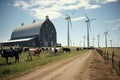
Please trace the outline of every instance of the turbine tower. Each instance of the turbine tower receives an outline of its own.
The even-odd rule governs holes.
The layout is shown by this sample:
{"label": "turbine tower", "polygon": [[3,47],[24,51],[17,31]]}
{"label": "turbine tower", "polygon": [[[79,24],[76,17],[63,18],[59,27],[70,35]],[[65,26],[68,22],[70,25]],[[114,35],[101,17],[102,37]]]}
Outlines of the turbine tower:
{"label": "turbine tower", "polygon": [[111,48],[112,46],[112,40],[110,40]]}
{"label": "turbine tower", "polygon": [[89,34],[90,22],[93,20],[97,20],[95,19],[91,19],[86,15],[88,14],[84,13],[87,19],[86,21],[85,19],[85,23],[87,23],[87,46],[89,49]]}
{"label": "turbine tower", "polygon": [[94,37],[92,40],[93,40],[93,48],[94,46],[94,39],[95,41]]}
{"label": "turbine tower", "polygon": [[98,39],[98,49],[100,46],[99,44],[100,40],[100,35],[97,35]]}
{"label": "turbine tower", "polygon": [[105,36],[105,46],[107,49],[107,40],[108,32],[106,31],[104,32]]}
{"label": "turbine tower", "polygon": [[83,44],[83,47],[85,47],[85,36],[83,36],[83,42],[84,40]]}
{"label": "turbine tower", "polygon": [[71,19],[69,15],[66,15],[65,21],[66,19],[67,21],[67,46],[70,46],[70,38],[69,29],[70,24],[72,28],[72,24]]}

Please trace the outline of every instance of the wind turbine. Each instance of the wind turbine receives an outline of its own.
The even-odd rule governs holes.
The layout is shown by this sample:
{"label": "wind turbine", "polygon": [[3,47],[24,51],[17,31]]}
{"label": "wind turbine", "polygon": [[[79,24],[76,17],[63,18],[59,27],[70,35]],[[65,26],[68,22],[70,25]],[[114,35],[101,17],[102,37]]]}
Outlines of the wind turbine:
{"label": "wind turbine", "polygon": [[112,49],[112,40],[110,40],[111,47]]}
{"label": "wind turbine", "polygon": [[85,47],[85,38],[86,38],[84,34],[83,39],[84,43],[83,41],[83,47]]}
{"label": "wind turbine", "polygon": [[74,11],[71,16],[68,15],[67,14],[65,20],[67,20],[67,46],[70,46],[70,36],[69,31],[69,27],[70,25],[72,29],[72,24],[71,17],[72,16],[74,15],[75,11]]}
{"label": "wind turbine", "polygon": [[84,13],[87,19],[86,21],[85,19],[85,23],[87,23],[87,46],[89,49],[89,34],[90,22],[93,20],[97,20],[95,19],[91,19],[86,15],[88,14]]}
{"label": "wind turbine", "polygon": [[107,49],[107,40],[108,32],[106,31],[104,32],[105,36],[105,46]]}

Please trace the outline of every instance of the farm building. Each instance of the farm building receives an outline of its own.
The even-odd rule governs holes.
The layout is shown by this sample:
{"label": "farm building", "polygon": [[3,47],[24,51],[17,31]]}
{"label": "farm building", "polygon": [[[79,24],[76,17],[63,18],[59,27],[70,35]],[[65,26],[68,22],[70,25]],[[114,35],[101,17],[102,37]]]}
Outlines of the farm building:
{"label": "farm building", "polygon": [[23,22],[21,26],[16,28],[12,33],[11,35],[11,39],[7,41],[5,41],[1,44],[4,46],[22,46],[37,47],[47,47],[56,46],[57,42],[56,38],[57,34],[56,35],[56,30],[53,24],[50,20],[48,16],[47,15],[45,20],[37,21],[33,20],[33,23],[29,24],[25,24],[24,26]]}

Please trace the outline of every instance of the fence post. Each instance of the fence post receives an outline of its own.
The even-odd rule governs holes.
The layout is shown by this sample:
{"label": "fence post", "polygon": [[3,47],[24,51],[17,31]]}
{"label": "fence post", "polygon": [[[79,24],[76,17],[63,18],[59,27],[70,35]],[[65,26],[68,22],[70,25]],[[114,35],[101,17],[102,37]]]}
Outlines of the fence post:
{"label": "fence post", "polygon": [[119,61],[119,71],[120,69],[120,59]]}
{"label": "fence post", "polygon": [[114,52],[113,50],[112,57],[112,65],[114,69],[114,55],[115,57]]}
{"label": "fence post", "polygon": [[108,52],[107,50],[106,59],[107,61],[109,59],[108,54],[109,56]]}
{"label": "fence post", "polygon": [[104,54],[103,58],[104,56],[104,60],[106,60],[106,50],[105,50]]}

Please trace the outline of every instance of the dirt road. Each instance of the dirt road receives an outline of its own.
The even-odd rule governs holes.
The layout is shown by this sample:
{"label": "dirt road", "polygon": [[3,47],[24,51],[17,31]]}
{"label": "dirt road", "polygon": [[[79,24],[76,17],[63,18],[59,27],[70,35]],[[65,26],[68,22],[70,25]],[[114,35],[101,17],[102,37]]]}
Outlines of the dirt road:
{"label": "dirt road", "polygon": [[[95,78],[91,78],[96,76],[96,72],[95,74],[94,69],[93,67],[95,66],[91,66],[92,62],[93,62],[93,58],[97,58],[94,56],[96,56],[94,51],[92,50],[88,50],[90,51],[85,52],[87,53],[81,54],[80,55],[70,58],[60,61],[54,62],[55,63],[50,63],[41,67],[38,68],[32,72],[31,72],[27,74],[25,74],[15,79],[16,80],[90,80],[94,79],[99,80],[101,79]],[[91,74],[91,70],[93,75],[89,75]]]}

